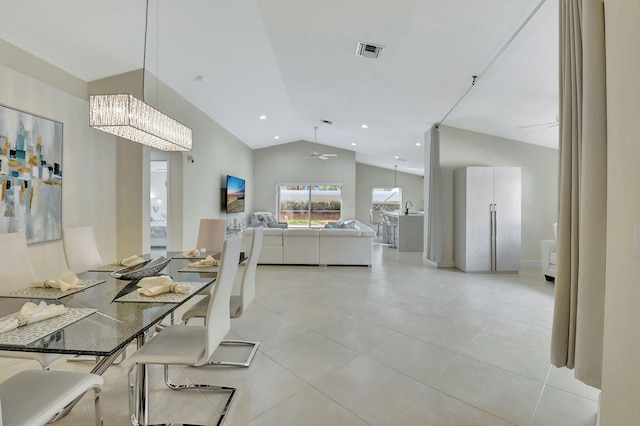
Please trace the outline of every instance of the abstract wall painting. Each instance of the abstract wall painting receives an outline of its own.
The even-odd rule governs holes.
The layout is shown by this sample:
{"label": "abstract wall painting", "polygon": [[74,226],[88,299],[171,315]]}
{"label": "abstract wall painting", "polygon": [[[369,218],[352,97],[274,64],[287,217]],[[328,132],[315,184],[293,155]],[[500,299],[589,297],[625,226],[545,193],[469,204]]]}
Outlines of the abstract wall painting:
{"label": "abstract wall painting", "polygon": [[0,105],[0,233],[24,232],[28,243],[56,240],[61,238],[62,203],[62,160],[63,124],[47,119]]}

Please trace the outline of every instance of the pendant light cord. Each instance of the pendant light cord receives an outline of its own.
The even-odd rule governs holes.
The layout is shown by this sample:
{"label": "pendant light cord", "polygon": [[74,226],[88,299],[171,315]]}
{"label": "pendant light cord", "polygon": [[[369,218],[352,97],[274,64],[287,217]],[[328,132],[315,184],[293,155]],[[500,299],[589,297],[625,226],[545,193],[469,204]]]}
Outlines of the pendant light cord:
{"label": "pendant light cord", "polygon": [[485,74],[507,48],[514,40],[529,22],[547,0],[541,0],[538,4],[514,33],[500,50],[491,60],[486,67],[482,70],[480,74],[473,76],[471,85],[445,115],[437,124],[442,124],[467,95],[476,84]]}
{"label": "pendant light cord", "polygon": [[145,85],[146,63],[147,39],[148,24],[149,6],[149,0],[146,0],[145,22],[144,35],[143,63],[143,67],[142,72],[143,72],[142,79],[142,101],[145,102]]}

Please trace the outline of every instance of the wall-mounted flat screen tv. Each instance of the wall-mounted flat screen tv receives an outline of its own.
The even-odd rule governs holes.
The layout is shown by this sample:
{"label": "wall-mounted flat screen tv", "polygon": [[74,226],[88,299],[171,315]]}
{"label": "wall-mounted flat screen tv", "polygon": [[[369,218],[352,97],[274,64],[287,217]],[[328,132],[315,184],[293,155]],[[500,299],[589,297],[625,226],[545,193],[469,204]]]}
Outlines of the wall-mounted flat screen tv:
{"label": "wall-mounted flat screen tv", "polygon": [[245,211],[245,180],[240,178],[229,175],[227,175],[226,186],[226,213],[240,213]]}

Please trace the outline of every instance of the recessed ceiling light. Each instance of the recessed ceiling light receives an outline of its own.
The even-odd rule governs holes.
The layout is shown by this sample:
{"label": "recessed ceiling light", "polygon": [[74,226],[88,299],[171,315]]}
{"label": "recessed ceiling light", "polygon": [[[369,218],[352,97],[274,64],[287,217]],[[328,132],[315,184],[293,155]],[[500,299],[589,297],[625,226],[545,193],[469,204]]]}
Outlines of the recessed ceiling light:
{"label": "recessed ceiling light", "polygon": [[364,129],[367,129],[368,127],[368,125],[367,124],[363,124],[360,126]]}
{"label": "recessed ceiling light", "polygon": [[275,138],[276,140],[280,138],[280,136],[274,136],[274,140]]}
{"label": "recessed ceiling light", "polygon": [[353,142],[354,143],[351,143],[352,146],[356,146],[357,144]]}
{"label": "recessed ceiling light", "polygon": [[394,155],[394,159],[399,159],[400,157],[396,155],[395,157]]}
{"label": "recessed ceiling light", "polygon": [[421,146],[422,144],[419,142],[418,141],[415,145],[417,146]]}
{"label": "recessed ceiling light", "polygon": [[265,120],[267,117],[266,115],[262,115],[258,118],[261,120]]}

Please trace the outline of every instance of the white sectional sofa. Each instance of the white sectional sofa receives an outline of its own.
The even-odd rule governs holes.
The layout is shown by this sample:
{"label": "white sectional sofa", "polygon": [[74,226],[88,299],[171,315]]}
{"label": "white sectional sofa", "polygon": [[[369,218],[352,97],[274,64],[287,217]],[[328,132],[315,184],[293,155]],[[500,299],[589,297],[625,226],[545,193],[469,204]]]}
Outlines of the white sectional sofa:
{"label": "white sectional sofa", "polygon": [[[292,228],[287,229],[265,228],[264,233],[263,245],[259,260],[259,264],[328,265],[371,265],[373,254],[373,240],[376,235],[376,231],[357,221],[354,229],[331,228],[311,229]],[[253,228],[248,228],[243,231],[243,244],[246,250],[250,244]]]}
{"label": "white sectional sofa", "polygon": [[557,269],[557,223],[553,223],[553,228],[555,240],[540,240],[541,256],[541,262],[544,276],[547,281],[551,282],[555,282],[555,280]]}

